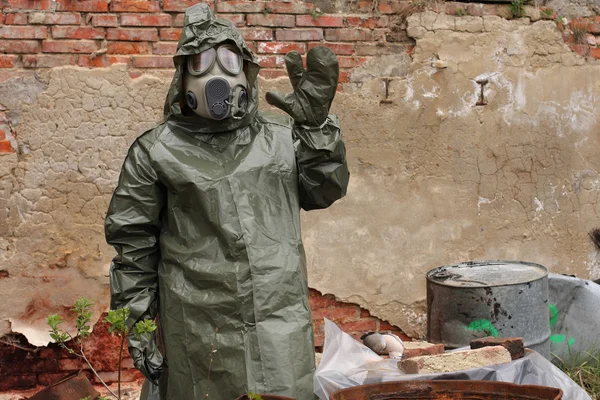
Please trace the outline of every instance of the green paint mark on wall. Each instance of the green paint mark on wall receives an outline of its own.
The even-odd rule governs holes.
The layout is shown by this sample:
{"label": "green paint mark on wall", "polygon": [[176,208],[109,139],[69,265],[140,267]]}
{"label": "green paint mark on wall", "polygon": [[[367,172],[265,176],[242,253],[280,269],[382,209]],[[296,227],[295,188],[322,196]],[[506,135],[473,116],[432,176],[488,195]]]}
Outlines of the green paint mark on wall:
{"label": "green paint mark on wall", "polygon": [[477,320],[470,323],[467,329],[470,331],[483,331],[488,335],[494,337],[498,337],[499,333],[498,331],[489,320],[481,319],[482,320]]}
{"label": "green paint mark on wall", "polygon": [[575,342],[575,338],[570,338],[567,343],[568,343],[569,346],[572,346]]}

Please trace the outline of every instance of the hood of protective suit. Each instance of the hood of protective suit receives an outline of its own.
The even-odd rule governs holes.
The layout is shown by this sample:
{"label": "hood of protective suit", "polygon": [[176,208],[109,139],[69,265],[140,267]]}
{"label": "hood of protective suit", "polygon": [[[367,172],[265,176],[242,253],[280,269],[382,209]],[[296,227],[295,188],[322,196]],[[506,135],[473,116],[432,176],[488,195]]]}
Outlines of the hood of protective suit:
{"label": "hood of protective suit", "polygon": [[[184,24],[174,59],[175,67],[175,73],[165,102],[164,111],[165,119],[169,125],[190,133],[215,133],[235,130],[247,126],[254,120],[258,107],[258,100],[257,79],[259,68],[258,62],[244,41],[240,33],[229,20],[215,17],[209,6],[203,2],[186,9]],[[244,69],[248,83],[249,99],[248,113],[239,121],[232,118],[217,121],[201,118],[186,107],[185,102],[185,94],[183,84],[186,57],[226,43],[235,46],[242,55],[244,63]]]}

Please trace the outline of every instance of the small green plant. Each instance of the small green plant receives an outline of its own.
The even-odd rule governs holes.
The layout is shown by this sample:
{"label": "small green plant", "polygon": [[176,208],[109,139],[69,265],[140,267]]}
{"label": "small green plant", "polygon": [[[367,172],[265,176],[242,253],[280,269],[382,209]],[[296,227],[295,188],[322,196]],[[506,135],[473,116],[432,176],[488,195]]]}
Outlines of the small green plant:
{"label": "small green plant", "polygon": [[[75,324],[77,331],[75,340],[68,332],[61,330],[60,326],[64,321],[60,315],[54,314],[47,317],[47,323],[50,328],[50,336],[59,346],[74,355],[84,360],[92,372],[105,387],[111,395],[118,399],[121,399],[121,365],[123,348],[125,339],[129,333],[129,329],[126,323],[131,311],[127,308],[123,308],[109,311],[105,319],[109,326],[109,333],[118,335],[121,338],[119,351],[118,366],[118,394],[114,393],[101,378],[91,364],[85,354],[83,347],[83,341],[91,335],[91,328],[90,323],[93,313],[91,309],[94,302],[82,297],[74,302],[73,312],[76,314]],[[156,328],[155,323],[148,319],[136,322],[133,328],[134,333],[138,339],[143,335],[150,335]],[[78,345],[76,349],[71,348],[66,343],[73,341]],[[92,400],[89,396],[80,400]],[[98,400],[107,400],[103,396]]]}
{"label": "small green plant", "polygon": [[585,43],[586,36],[588,32],[589,28],[589,23],[585,22],[572,22],[570,26],[570,28],[573,33],[573,38],[575,42],[576,43],[581,44]]}
{"label": "small green plant", "polygon": [[322,17],[323,13],[320,9],[321,8],[315,7],[311,12],[310,14],[314,20],[317,20],[321,15]]}
{"label": "small green plant", "polygon": [[600,349],[597,348],[584,353],[573,353],[569,351],[568,359],[564,360],[557,358],[556,365],[562,370],[574,381],[587,391],[592,399],[600,399]]}
{"label": "small green plant", "polygon": [[252,392],[248,392],[247,396],[249,400],[263,400],[262,396],[259,394],[254,393]]}
{"label": "small green plant", "polygon": [[461,8],[460,7],[457,11],[457,15],[460,17],[465,16],[466,14],[465,10],[464,10]]}
{"label": "small green plant", "polygon": [[526,4],[527,0],[512,0],[510,5],[510,9],[513,16],[517,18],[520,18],[525,16],[525,12],[524,5]]}
{"label": "small green plant", "polygon": [[541,14],[542,18],[547,19],[552,19],[552,18],[554,14],[554,10],[549,8],[547,8],[541,10]]}

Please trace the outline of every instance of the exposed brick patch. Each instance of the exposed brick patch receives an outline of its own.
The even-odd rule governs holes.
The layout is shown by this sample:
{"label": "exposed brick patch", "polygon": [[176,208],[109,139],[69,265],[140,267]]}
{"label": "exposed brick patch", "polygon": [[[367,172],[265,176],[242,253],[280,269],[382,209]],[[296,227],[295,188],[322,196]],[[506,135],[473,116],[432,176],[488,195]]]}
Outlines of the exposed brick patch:
{"label": "exposed brick patch", "polygon": [[0,29],[0,39],[45,39],[47,36],[47,27],[29,26],[2,26]]}
{"label": "exposed brick patch", "polygon": [[29,24],[57,25],[79,25],[81,22],[81,13],[62,12],[60,13],[33,13],[29,14]]}
{"label": "exposed brick patch", "polygon": [[57,4],[57,9],[61,11],[70,11],[93,12],[104,12],[108,11],[108,4],[106,0],[56,0]]}
{"label": "exposed brick patch", "polygon": [[6,15],[5,22],[3,22],[7,25],[26,25],[28,22],[27,14],[21,13],[12,13],[14,14],[10,14]]}
{"label": "exposed brick patch", "polygon": [[408,10],[410,10],[412,6],[411,2],[407,1],[391,1],[387,2],[380,2],[378,6],[378,12],[385,14],[397,14],[404,13]]}
{"label": "exposed brick patch", "polygon": [[257,53],[285,54],[291,51],[296,51],[302,55],[305,51],[305,45],[303,44],[292,42],[259,42],[257,48]]}
{"label": "exposed brick patch", "polygon": [[314,43],[308,43],[308,49],[318,46],[324,46],[329,48],[337,55],[350,55],[354,54],[355,50],[354,44],[348,43],[325,43],[318,42]]}
{"label": "exposed brick patch", "polygon": [[129,64],[130,60],[129,56],[106,55],[102,55],[94,57],[86,55],[79,56],[77,65],[84,67],[98,68],[103,67],[108,67],[114,64],[121,63]]}
{"label": "exposed brick patch", "polygon": [[30,40],[0,40],[0,52],[3,53],[21,54],[24,53],[37,53],[40,47],[38,41]]}
{"label": "exposed brick patch", "polygon": [[216,11],[219,13],[262,13],[265,9],[265,2],[259,1],[218,1],[216,7]]}
{"label": "exposed brick patch", "polygon": [[[0,140],[0,154],[3,153],[10,153],[14,152],[14,150],[9,140]],[[2,63],[7,62],[5,63],[12,62],[12,61],[6,59],[6,56],[4,56],[0,55],[0,66],[5,65]],[[2,383],[0,383],[0,389],[2,389]],[[10,384],[5,388],[11,388]],[[12,63],[10,67],[15,66]],[[13,56],[8,56],[11,57],[15,57]],[[20,386],[16,386],[14,387],[18,387]],[[15,385],[17,384],[16,382]]]}
{"label": "exposed brick patch", "polygon": [[27,10],[50,10],[54,7],[53,0],[5,0],[5,2],[1,3],[3,9],[16,10],[20,9]]}
{"label": "exposed brick patch", "polygon": [[180,37],[182,29],[176,28],[162,28],[164,29],[160,29],[160,40],[164,40],[168,41],[170,40],[174,41],[178,41]]}
{"label": "exposed brick patch", "polygon": [[269,14],[265,15],[261,14],[250,14],[246,16],[247,20],[247,24],[252,26],[253,25],[273,27],[295,27],[295,16],[291,15],[283,15]]}
{"label": "exposed brick patch", "polygon": [[[24,348],[32,348],[30,352],[12,346],[0,343],[0,359],[11,367],[0,369],[0,391],[14,389],[25,389],[48,385],[63,377],[69,372],[82,368],[90,381],[97,383],[95,378],[84,362],[52,343],[48,347],[35,349],[28,344],[24,336],[20,335],[13,342]],[[84,344],[84,350],[91,363],[104,379],[105,376],[110,382],[114,381],[118,364],[118,351],[121,339],[108,333],[108,326],[103,320],[96,324],[90,337]],[[138,371],[134,369],[125,344],[123,348],[123,354],[124,358],[121,363],[123,370],[123,382],[141,381],[142,377]],[[2,141],[0,141],[0,149],[2,149]]]}
{"label": "exposed brick patch", "polygon": [[258,55],[257,58],[259,62],[259,65],[263,68],[281,68],[285,67],[284,56],[280,55],[274,56]]}
{"label": "exposed brick patch", "polygon": [[187,8],[199,2],[204,2],[208,4],[213,8],[213,2],[211,1],[185,0],[163,0],[163,11],[168,12],[184,12],[186,8]]}
{"label": "exposed brick patch", "polygon": [[88,40],[61,40],[57,41],[47,40],[42,43],[42,51],[45,53],[91,53],[98,50],[98,45],[96,42]]}
{"label": "exposed brick patch", "polygon": [[92,25],[94,26],[101,27],[118,27],[119,25],[118,19],[117,15],[103,14],[99,14],[97,15],[93,15],[90,17]]}
{"label": "exposed brick patch", "polygon": [[276,29],[276,39],[282,41],[317,41],[323,39],[323,29]]}
{"label": "exposed brick patch", "polygon": [[373,39],[373,35],[371,30],[354,28],[343,28],[341,29],[337,29],[327,30],[325,36],[327,41],[339,41],[344,42],[365,41],[369,41]]}
{"label": "exposed brick patch", "polygon": [[22,61],[22,66],[25,68],[50,68],[67,65],[76,65],[77,61],[77,56],[71,55],[41,55],[31,55],[23,56]]}
{"label": "exposed brick patch", "polygon": [[113,28],[115,29],[108,28],[106,37],[108,40],[125,41],[158,41],[158,34],[156,29],[152,28]]}
{"label": "exposed brick patch", "polygon": [[367,28],[365,29],[386,28],[389,24],[389,17],[385,16],[375,18],[373,17],[359,17],[349,16],[345,18],[345,20],[349,26],[354,27]]}
{"label": "exposed brick patch", "polygon": [[152,53],[156,55],[169,55],[173,56],[175,54],[177,47],[177,43],[175,42],[156,42],[152,44]]}
{"label": "exposed brick patch", "polygon": [[236,27],[245,26],[246,23],[245,16],[241,14],[220,14],[219,16],[222,18],[226,19],[233,23]]}
{"label": "exposed brick patch", "polygon": [[113,12],[128,12],[151,13],[155,13],[160,11],[160,5],[158,1],[138,0],[118,0],[110,2],[110,10]]}
{"label": "exposed brick patch", "polygon": [[315,9],[315,5],[310,3],[304,2],[295,1],[291,2],[267,2],[265,6],[265,10],[272,13],[291,14],[304,14],[311,13]]}
{"label": "exposed brick patch", "polygon": [[345,25],[343,16],[331,15],[326,15],[320,16],[316,18],[311,15],[298,15],[296,18],[296,26],[303,27],[344,27]]}
{"label": "exposed brick patch", "polygon": [[240,31],[245,41],[269,41],[274,39],[274,34],[273,30],[264,28],[241,28]]}
{"label": "exposed brick patch", "polygon": [[126,41],[124,42],[109,42],[107,46],[107,54],[146,54],[150,53],[150,45],[146,42],[132,42]]}
{"label": "exposed brick patch", "polygon": [[132,66],[139,68],[174,68],[173,58],[168,56],[134,56],[132,59]]}
{"label": "exposed brick patch", "polygon": [[121,18],[121,26],[159,26],[163,27],[171,25],[171,16],[166,14],[161,14],[157,15],[153,14],[122,14],[120,18]]}
{"label": "exposed brick patch", "polygon": [[172,25],[174,27],[183,27],[183,25],[185,18],[185,14],[181,13],[180,14],[176,14],[173,18]]}
{"label": "exposed brick patch", "polygon": [[340,68],[354,68],[361,65],[370,59],[366,57],[353,57],[341,56],[337,58],[339,63]]}
{"label": "exposed brick patch", "polygon": [[85,27],[59,26],[56,26],[52,28],[52,37],[55,39],[61,39],[65,38],[72,39],[105,39],[105,31],[103,28]]}
{"label": "exposed brick patch", "polygon": [[[35,386],[37,382],[37,378],[36,374],[21,374],[17,375],[12,375],[0,381],[0,390],[21,389],[30,388]],[[0,153],[3,152],[3,143],[5,142],[0,142]]]}
{"label": "exposed brick patch", "polygon": [[[309,296],[312,312],[315,335],[315,346],[319,347],[324,344],[323,318],[326,318],[337,324],[343,331],[351,335],[358,340],[364,333],[371,332],[390,332],[395,334],[403,340],[411,341],[399,328],[377,318],[372,316],[369,311],[362,308],[355,304],[339,302],[332,295],[323,295],[316,290],[310,288]],[[279,71],[277,70],[268,70],[271,71]]]}

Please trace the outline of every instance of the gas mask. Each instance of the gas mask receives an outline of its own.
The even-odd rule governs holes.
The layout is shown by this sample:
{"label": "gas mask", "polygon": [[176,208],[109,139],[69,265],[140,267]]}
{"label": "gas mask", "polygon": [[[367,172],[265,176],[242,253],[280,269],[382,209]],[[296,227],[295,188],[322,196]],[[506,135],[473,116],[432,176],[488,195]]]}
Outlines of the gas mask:
{"label": "gas mask", "polygon": [[234,119],[242,119],[247,112],[249,101],[246,76],[243,70],[243,58],[235,46],[223,45],[217,48],[211,48],[201,53],[187,56],[187,71],[184,75],[184,86],[186,93],[186,103],[188,107],[201,117],[216,120],[222,120],[230,117]]}

